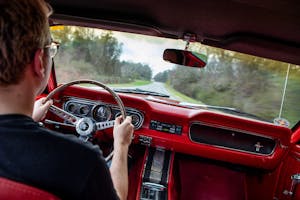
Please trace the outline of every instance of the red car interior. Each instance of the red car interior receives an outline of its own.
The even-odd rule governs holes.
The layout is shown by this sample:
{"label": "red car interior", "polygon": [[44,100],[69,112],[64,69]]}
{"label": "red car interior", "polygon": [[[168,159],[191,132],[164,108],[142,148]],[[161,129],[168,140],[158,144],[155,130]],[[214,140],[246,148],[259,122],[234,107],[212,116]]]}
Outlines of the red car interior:
{"label": "red car interior", "polygon": [[0,199],[15,200],[24,200],[22,199],[31,200],[59,200],[59,198],[43,190],[28,185],[3,178],[0,177]]}
{"label": "red car interior", "polygon": [[[202,109],[192,109],[179,105],[175,100],[156,99],[143,95],[137,95],[119,94],[126,108],[138,110],[142,114],[144,119],[141,127],[137,128],[134,133],[135,137],[131,146],[129,155],[130,159],[129,174],[129,199],[139,199],[146,195],[151,196],[149,188],[155,187],[157,192],[151,195],[168,195],[168,199],[232,199],[271,199],[276,196],[286,200],[292,196],[279,191],[292,192],[294,199],[300,198],[296,185],[292,187],[293,181],[291,177],[299,172],[299,153],[300,147],[296,144],[289,144],[292,133],[290,129],[265,122]],[[97,90],[85,88],[78,86],[71,86],[55,96],[56,105],[63,108],[63,104],[71,98],[85,100],[92,103],[103,102],[109,105],[117,105],[110,94],[104,90]],[[96,132],[95,143],[99,144],[105,154],[112,138],[112,128]],[[51,128],[64,133],[72,133],[72,127],[56,125],[45,121],[45,125]],[[50,112],[46,118],[55,121],[62,121]],[[154,181],[155,173],[162,173],[162,180]],[[171,133],[169,126],[174,126],[181,131]],[[163,127],[159,130],[155,126]],[[244,149],[247,145],[251,149]],[[233,142],[236,146],[230,146]],[[165,193],[161,192],[167,190]]]}
{"label": "red car interior", "polygon": [[[132,115],[135,128],[134,137],[128,154],[129,187],[128,200],[150,199],[189,200],[295,200],[300,199],[300,122],[292,129],[276,125],[272,123],[229,114],[204,108],[192,108],[175,100],[147,95],[118,93],[125,106],[128,115]],[[175,1],[162,0],[158,2],[145,0],[134,1],[114,0],[90,1],[70,0],[51,0],[50,4],[54,7],[54,14],[50,20],[50,25],[78,25],[176,39],[182,39],[186,33],[194,32],[196,41],[206,45],[300,65],[300,3],[294,0],[279,1],[241,0],[219,1]],[[77,86],[71,86],[53,96],[54,105],[69,112],[75,104],[80,109],[83,105],[88,110],[81,116],[92,115],[96,106],[103,105],[109,106],[115,116],[120,115],[118,106],[111,94],[104,90]],[[55,200],[59,198],[38,189],[8,180],[0,178],[0,199],[18,200],[23,199],[33,200],[38,199]],[[48,128],[66,134],[77,134],[74,127],[49,111],[42,123]],[[90,142],[100,146],[105,157],[110,154],[113,141],[113,128],[97,131]],[[54,63],[47,89],[42,96],[46,95],[57,87]]]}

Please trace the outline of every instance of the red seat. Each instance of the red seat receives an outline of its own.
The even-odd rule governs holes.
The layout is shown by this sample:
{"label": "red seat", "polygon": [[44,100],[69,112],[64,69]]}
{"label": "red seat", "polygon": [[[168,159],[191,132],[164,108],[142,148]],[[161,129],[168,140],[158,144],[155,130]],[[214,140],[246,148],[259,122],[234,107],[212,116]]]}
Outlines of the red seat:
{"label": "red seat", "polygon": [[3,178],[0,177],[0,199],[15,200],[25,200],[23,199],[30,200],[59,200],[59,198],[54,195],[42,190],[28,185]]}

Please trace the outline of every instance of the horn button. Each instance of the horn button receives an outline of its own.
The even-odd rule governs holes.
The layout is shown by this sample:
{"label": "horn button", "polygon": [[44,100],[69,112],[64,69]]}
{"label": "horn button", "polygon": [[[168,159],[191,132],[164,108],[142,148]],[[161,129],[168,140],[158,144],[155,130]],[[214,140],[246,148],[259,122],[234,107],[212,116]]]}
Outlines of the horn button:
{"label": "horn button", "polygon": [[76,129],[77,133],[81,136],[86,136],[90,135],[94,131],[95,123],[89,118],[81,118],[76,125]]}

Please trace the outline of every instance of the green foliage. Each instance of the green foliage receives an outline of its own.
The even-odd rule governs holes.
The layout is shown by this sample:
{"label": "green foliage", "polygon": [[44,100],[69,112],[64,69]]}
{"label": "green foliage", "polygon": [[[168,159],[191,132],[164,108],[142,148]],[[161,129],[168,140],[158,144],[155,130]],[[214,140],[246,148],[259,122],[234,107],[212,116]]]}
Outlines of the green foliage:
{"label": "green foliage", "polygon": [[122,87],[120,88],[127,87],[136,87],[150,84],[151,82],[152,81],[142,80],[136,80],[133,82],[128,83],[114,84],[107,84],[111,87],[117,88],[118,87]]}
{"label": "green foliage", "polygon": [[168,78],[170,71],[171,70],[165,70],[167,71],[160,72],[154,76],[154,80],[158,82],[165,82],[163,83],[167,82],[167,81],[169,77]]}
{"label": "green foliage", "polygon": [[[249,113],[251,113],[271,121],[278,116],[280,108],[285,77],[288,64],[262,58],[255,57],[239,53],[230,52],[225,50],[209,48],[206,52],[210,52],[207,66],[202,69],[197,69],[177,66],[171,71],[165,71],[159,75],[166,73],[171,87],[188,96],[207,104],[213,105],[233,107]],[[299,106],[300,92],[299,88],[300,82],[299,76],[300,71],[299,66],[292,65],[290,72],[290,77],[282,117],[287,118],[294,125],[299,119],[300,110]]]}
{"label": "green foliage", "polygon": [[151,80],[152,75],[152,71],[150,67],[148,65],[144,65],[140,63],[123,62],[119,65],[121,65],[121,69],[122,75],[131,79],[134,80],[140,79],[141,80]]}
{"label": "green foliage", "polygon": [[96,70],[97,69],[99,73],[102,73],[112,75],[120,75],[121,72],[119,58],[121,54],[122,50],[122,44],[119,43],[116,38],[113,37],[111,32],[106,32],[108,33],[103,33],[100,38],[98,38],[90,43],[89,48],[89,53],[91,57],[91,63],[95,66],[97,66]]}
{"label": "green foliage", "polygon": [[151,80],[152,74],[152,70],[148,65],[144,65],[140,63],[124,62],[120,62],[120,56],[122,52],[122,45],[113,35],[111,31],[96,32],[95,29],[79,27],[63,26],[52,30],[52,37],[57,41],[61,43],[59,53],[55,59],[58,73],[58,80],[65,82],[70,79],[74,79],[78,77],[88,77],[93,79],[100,80],[105,83],[115,83],[113,84],[133,82],[135,80]]}
{"label": "green foliage", "polygon": [[114,38],[111,32],[105,32],[100,35],[96,34],[94,29],[86,28],[77,28],[73,27],[70,32],[70,28],[66,29],[69,35],[69,41],[64,41],[70,46],[67,46],[67,50],[73,55],[72,59],[79,61],[84,60],[84,61],[93,65],[95,70],[99,73],[107,75],[120,75],[119,57],[122,51],[122,44],[119,43],[116,38]]}

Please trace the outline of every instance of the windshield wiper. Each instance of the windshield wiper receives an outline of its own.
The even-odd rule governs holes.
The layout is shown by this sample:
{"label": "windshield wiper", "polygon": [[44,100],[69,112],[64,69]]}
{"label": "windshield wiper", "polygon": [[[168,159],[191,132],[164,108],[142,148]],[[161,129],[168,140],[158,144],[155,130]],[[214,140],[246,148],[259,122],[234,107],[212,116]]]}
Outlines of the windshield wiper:
{"label": "windshield wiper", "polygon": [[123,93],[129,93],[140,94],[149,95],[156,96],[165,97],[169,98],[171,96],[162,93],[150,91],[144,90],[137,88],[133,88],[135,89],[113,89],[113,91]]}

